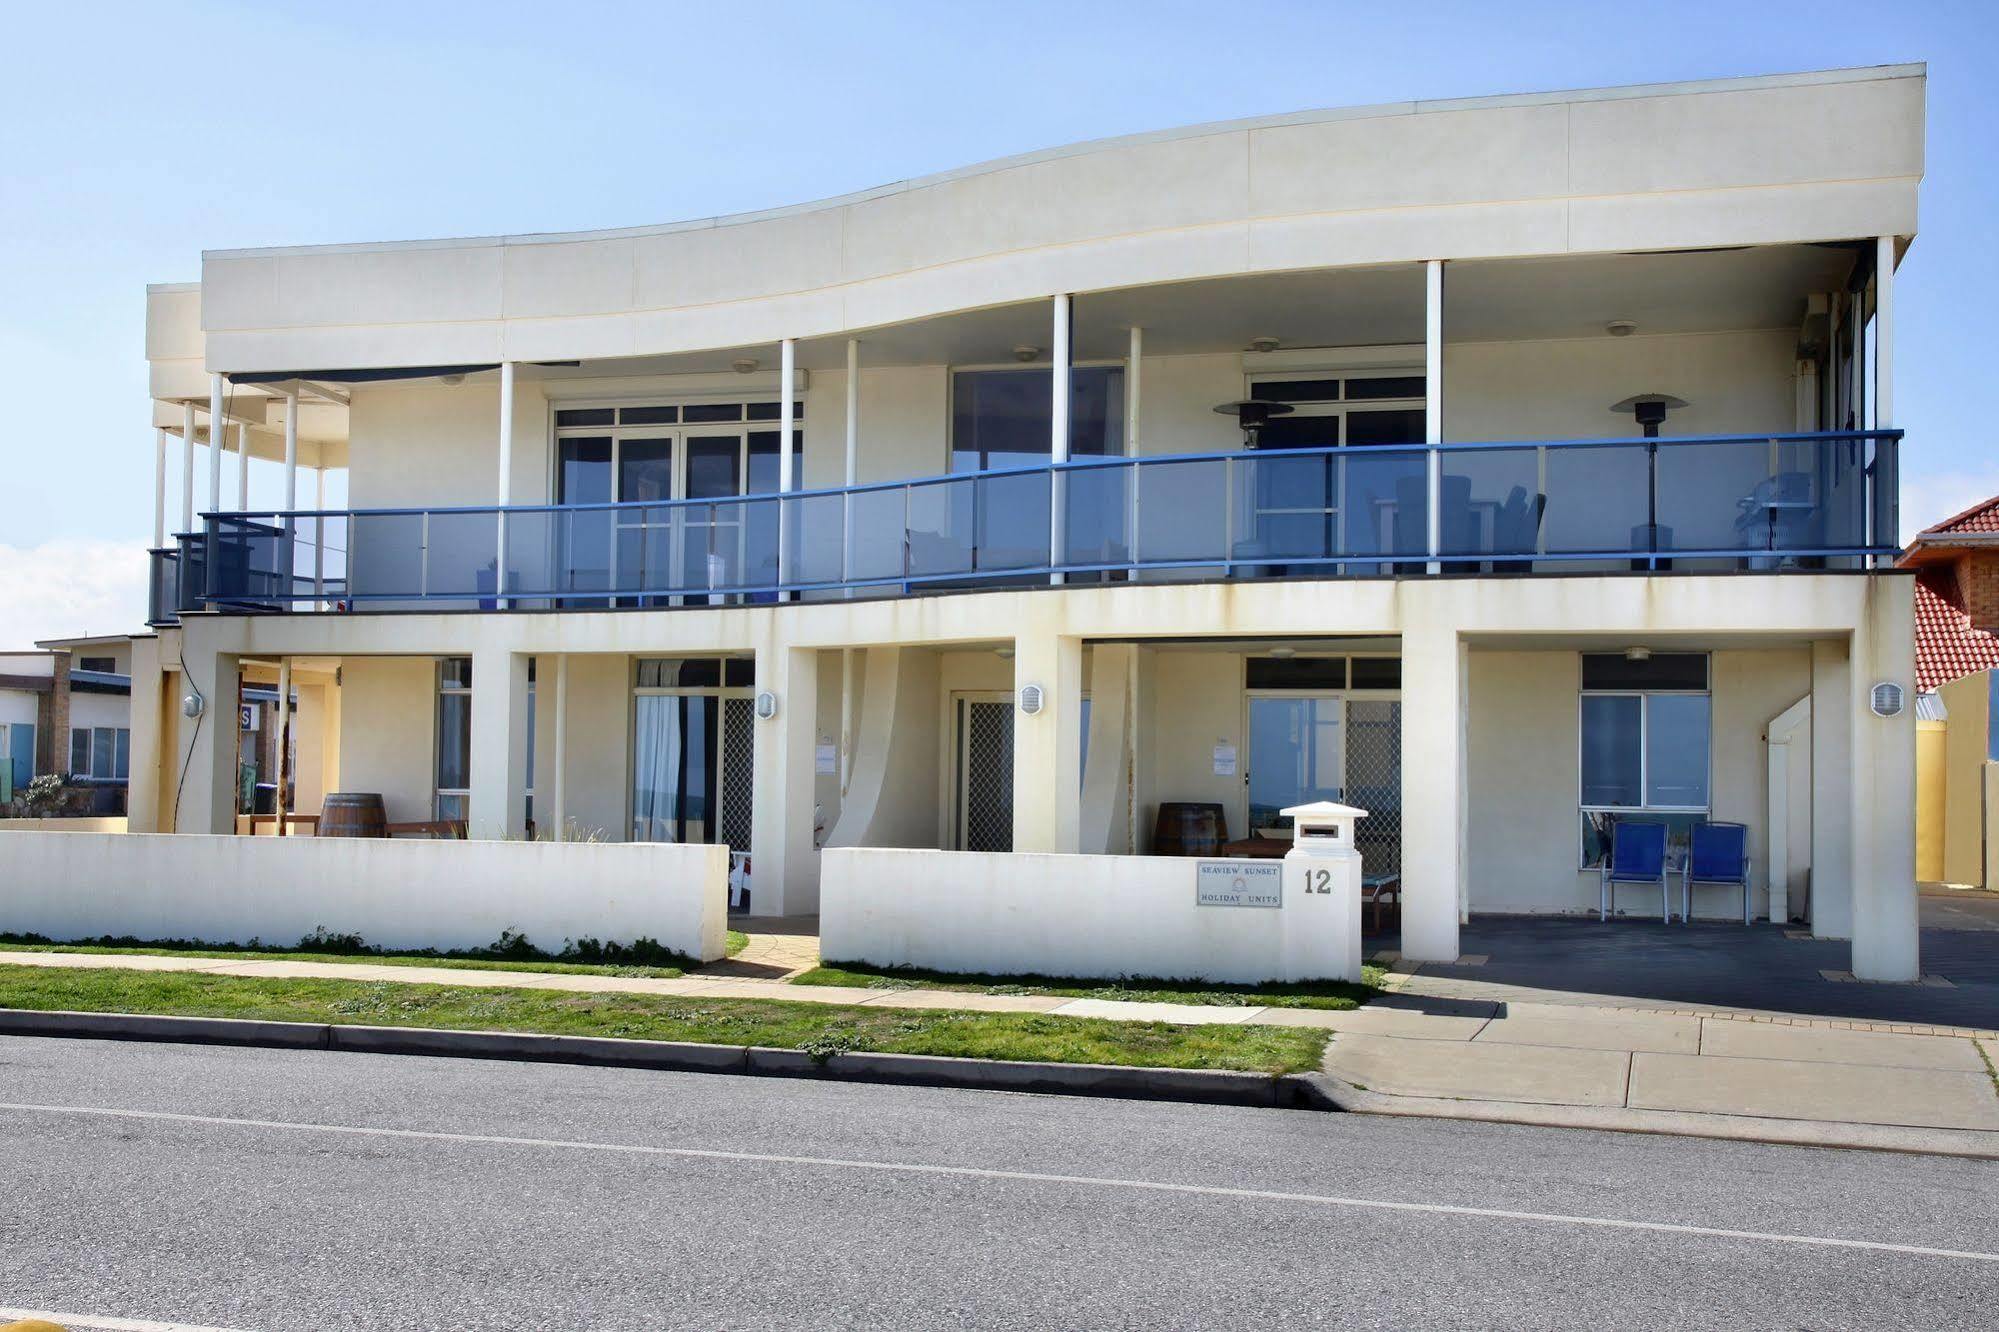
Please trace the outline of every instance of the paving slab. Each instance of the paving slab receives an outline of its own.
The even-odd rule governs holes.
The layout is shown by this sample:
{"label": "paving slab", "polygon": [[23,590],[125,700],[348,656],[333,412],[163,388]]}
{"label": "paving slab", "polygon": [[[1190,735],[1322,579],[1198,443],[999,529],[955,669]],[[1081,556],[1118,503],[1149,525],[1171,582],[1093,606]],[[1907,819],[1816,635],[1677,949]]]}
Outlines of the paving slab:
{"label": "paving slab", "polygon": [[1061,996],[1047,995],[1000,995],[972,992],[958,992],[913,989],[877,991],[878,997],[867,1002],[872,1007],[991,1012],[1049,1012],[1071,1001]]}
{"label": "paving slab", "polygon": [[1303,1023],[1299,1025],[1329,1026],[1338,1031],[1377,1036],[1458,1042],[1470,1041],[1490,1020],[1488,1016],[1456,1012],[1434,1013],[1415,1008],[1392,1007],[1372,1004],[1353,1010],[1324,1012],[1328,1021]]}
{"label": "paving slab", "polygon": [[1397,1095],[1586,1106],[1623,1106],[1630,1056],[1623,1052],[1549,1047],[1487,1045],[1468,1040],[1446,1041],[1373,1036],[1340,1032],[1328,1046],[1325,1071],[1367,1090]]}
{"label": "paving slab", "polygon": [[1931,1069],[1890,1068],[1822,1062],[1641,1053],[1632,1056],[1629,1104],[1635,1108],[1936,1128],[1999,1130],[1999,1096],[1988,1074]]}
{"label": "paving slab", "polygon": [[1101,1018],[1131,1021],[1154,1021],[1188,1025],[1245,1024],[1256,1009],[1245,1007],[1116,1001],[1085,998],[1068,1000],[1048,1011],[1061,1016]]}
{"label": "paving slab", "polygon": [[1982,1073],[1986,1067],[1972,1041],[1963,1038],[1862,1031],[1725,1020],[1705,1020],[1699,1053],[1712,1056],[1776,1059],[1899,1068],[1938,1069]]}
{"label": "paving slab", "polygon": [[1472,1039],[1482,1043],[1619,1051],[1643,1051],[1692,1054],[1700,1052],[1701,1019],[1667,1014],[1651,1014],[1638,1011],[1520,1004],[1509,1006],[1503,1015],[1486,1024]]}
{"label": "paving slab", "polygon": [[142,954],[95,954],[31,951],[24,952],[0,952],[0,963],[18,965],[63,968],[100,968],[109,967],[153,971],[196,971],[215,965],[216,959],[193,958]]}

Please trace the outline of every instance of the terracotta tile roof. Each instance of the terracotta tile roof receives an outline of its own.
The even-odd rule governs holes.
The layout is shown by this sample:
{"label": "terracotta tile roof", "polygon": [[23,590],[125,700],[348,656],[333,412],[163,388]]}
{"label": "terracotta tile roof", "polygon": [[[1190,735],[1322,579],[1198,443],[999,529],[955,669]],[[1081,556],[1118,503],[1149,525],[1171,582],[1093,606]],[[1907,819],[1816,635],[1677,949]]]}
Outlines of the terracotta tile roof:
{"label": "terracotta tile roof", "polygon": [[1918,690],[1931,691],[1958,678],[1999,667],[1999,637],[1973,628],[1962,605],[1951,570],[1944,568],[1919,572],[1915,590],[1916,670]]}
{"label": "terracotta tile roof", "polygon": [[1943,533],[1988,533],[1999,532],[1999,495],[1978,503],[1956,515],[1925,529],[1923,535]]}

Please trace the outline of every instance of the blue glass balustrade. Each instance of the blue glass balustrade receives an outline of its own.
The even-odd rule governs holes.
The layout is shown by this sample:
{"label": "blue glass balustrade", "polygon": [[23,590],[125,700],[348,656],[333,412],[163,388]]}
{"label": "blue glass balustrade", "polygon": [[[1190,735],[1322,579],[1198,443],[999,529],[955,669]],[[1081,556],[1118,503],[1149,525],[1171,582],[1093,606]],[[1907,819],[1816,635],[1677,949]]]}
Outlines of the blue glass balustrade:
{"label": "blue glass balustrade", "polygon": [[780,592],[815,597],[1027,584],[1065,573],[1072,581],[1258,578],[1585,571],[1700,571],[1860,568],[1895,552],[1897,431],[1780,435],[1307,448],[1187,455],[1096,458],[826,490],[667,502],[216,514],[155,558],[155,606],[184,609],[626,608],[772,601]]}

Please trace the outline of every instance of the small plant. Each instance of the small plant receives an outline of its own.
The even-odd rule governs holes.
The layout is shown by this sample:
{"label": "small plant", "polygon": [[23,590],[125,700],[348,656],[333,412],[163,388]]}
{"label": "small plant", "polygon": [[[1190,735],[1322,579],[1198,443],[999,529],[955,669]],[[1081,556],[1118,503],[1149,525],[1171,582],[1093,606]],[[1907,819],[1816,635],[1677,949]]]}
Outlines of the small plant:
{"label": "small plant", "polygon": [[[324,925],[320,925],[299,940],[296,951],[312,953],[346,954],[363,953],[381,950],[370,947],[358,933],[331,933]],[[250,947],[254,947],[256,941],[252,940]]]}
{"label": "small plant", "polygon": [[87,789],[73,786],[73,776],[69,774],[45,773],[33,778],[28,785],[15,795],[12,806],[17,816],[39,818],[54,817],[73,811],[88,795]]}

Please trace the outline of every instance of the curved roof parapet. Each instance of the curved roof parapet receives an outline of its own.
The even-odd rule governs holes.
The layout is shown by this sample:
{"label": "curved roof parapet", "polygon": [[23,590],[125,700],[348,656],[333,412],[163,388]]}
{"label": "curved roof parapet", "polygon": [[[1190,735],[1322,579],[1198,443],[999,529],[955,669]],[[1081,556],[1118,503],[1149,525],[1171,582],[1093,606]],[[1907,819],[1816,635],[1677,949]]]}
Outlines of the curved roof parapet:
{"label": "curved roof parapet", "polygon": [[208,365],[225,371],[632,356],[825,336],[1044,296],[1256,273],[1450,259],[1787,243],[1915,232],[1915,189],[1922,173],[1923,66],[1892,67],[1310,111],[1111,138],[1007,158],[802,205],[676,223],[611,230],[206,252],[200,299]]}

